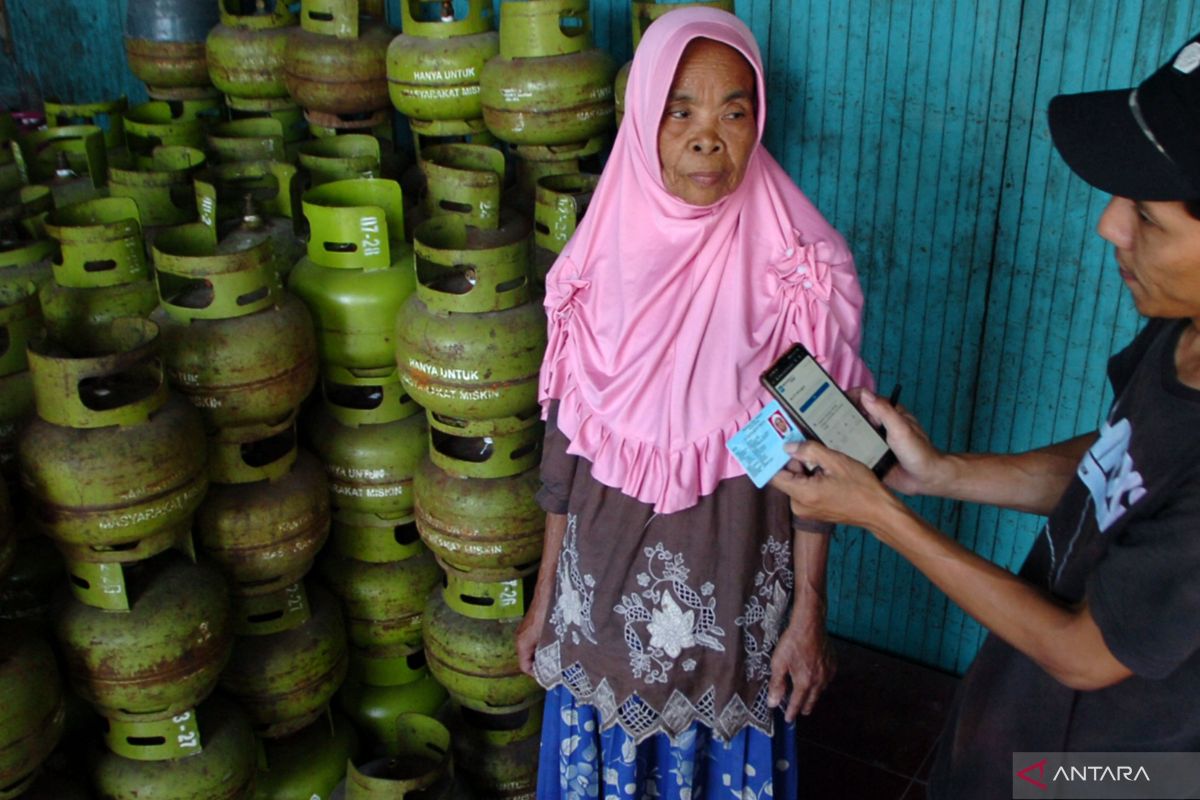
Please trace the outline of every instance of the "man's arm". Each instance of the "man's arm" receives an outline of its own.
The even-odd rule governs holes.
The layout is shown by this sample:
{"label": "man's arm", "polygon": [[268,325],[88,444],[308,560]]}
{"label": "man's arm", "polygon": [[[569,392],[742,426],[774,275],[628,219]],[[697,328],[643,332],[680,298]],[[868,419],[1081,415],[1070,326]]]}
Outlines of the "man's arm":
{"label": "man's arm", "polygon": [[1110,652],[1086,603],[1076,607],[1064,605],[1028,582],[981,558],[928,525],[885,488],[866,467],[844,455],[810,442],[800,445],[796,455],[799,462],[820,469],[812,475],[785,469],[772,482],[791,497],[794,513],[867,528],[884,543],[906,558],[957,604],[988,629],[1033,660],[1057,680],[1074,689],[1090,690],[1112,685],[1132,675]]}
{"label": "man's arm", "polygon": [[1096,438],[1095,431],[1029,452],[1010,455],[986,454],[946,454],[937,450],[914,417],[904,409],[898,408],[868,392],[862,391],[857,396],[868,417],[885,428],[889,445],[900,462],[886,475],[886,483],[901,492],[912,495],[929,495],[992,505],[1043,515],[1052,510],[1070,482],[1081,459]]}
{"label": "man's arm", "polygon": [[1046,447],[1018,454],[947,454],[943,456],[943,472],[927,491],[921,493],[1001,507],[1041,515],[1048,515],[1066,490],[1082,457],[1096,439],[1096,433],[1091,432]]}

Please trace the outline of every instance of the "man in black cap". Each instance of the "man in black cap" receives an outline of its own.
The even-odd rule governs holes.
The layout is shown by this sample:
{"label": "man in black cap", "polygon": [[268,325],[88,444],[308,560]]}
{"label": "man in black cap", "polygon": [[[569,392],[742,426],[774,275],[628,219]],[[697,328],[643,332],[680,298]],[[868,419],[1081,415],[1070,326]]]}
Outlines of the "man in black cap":
{"label": "man in black cap", "polygon": [[[991,632],[963,682],[940,743],[928,790],[934,800],[1013,797],[1013,752],[1200,752],[1200,40],[1198,36],[1136,89],[1057,96],[1050,105],[1050,126],[1055,145],[1070,167],[1087,182],[1113,195],[1097,232],[1114,246],[1117,270],[1148,324],[1132,343],[1108,362],[1115,400],[1100,430],[1027,453],[1012,455],[943,454],[935,449],[910,415],[863,391],[863,408],[883,426],[900,464],[887,475],[887,484],[901,492],[942,496],[1048,515],[1047,524],[1017,577],[965,549],[915,515],[858,462],[811,442],[792,447],[796,459],[773,482],[791,496],[796,515],[861,526],[903,555]],[[1034,772],[1030,776],[1045,786],[1054,777]]]}

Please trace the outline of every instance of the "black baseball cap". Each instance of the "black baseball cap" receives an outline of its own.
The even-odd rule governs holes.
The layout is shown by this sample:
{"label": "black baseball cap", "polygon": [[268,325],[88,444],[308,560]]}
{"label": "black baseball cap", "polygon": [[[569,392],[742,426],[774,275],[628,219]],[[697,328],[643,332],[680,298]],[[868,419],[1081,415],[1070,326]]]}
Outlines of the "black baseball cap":
{"label": "black baseball cap", "polygon": [[1053,142],[1070,168],[1089,184],[1108,193],[1137,200],[1200,200],[1200,33],[1176,53],[1173,58],[1135,88],[1055,96],[1049,105],[1049,123]]}

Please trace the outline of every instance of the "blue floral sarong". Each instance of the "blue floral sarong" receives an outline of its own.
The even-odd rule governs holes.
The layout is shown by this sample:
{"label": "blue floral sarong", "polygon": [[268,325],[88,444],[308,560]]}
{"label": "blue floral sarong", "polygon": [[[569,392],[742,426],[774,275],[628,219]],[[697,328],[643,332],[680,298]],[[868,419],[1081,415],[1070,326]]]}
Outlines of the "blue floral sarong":
{"label": "blue floral sarong", "polygon": [[638,744],[618,725],[601,732],[596,708],[578,702],[561,684],[548,692],[542,729],[537,796],[540,800],[641,800],[648,797],[663,800],[759,800],[766,798],[793,800],[797,797],[796,740],[795,725],[784,722],[782,711],[776,712],[774,737],[747,726],[727,743],[713,739],[710,728],[697,722],[673,738],[659,732]]}

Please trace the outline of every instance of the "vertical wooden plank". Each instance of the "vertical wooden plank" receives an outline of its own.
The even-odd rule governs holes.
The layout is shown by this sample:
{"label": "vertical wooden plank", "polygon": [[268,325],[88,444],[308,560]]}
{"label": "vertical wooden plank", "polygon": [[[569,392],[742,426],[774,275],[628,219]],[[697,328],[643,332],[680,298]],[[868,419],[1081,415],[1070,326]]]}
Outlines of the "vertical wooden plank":
{"label": "vertical wooden plank", "polygon": [[21,88],[27,102],[39,102],[44,97],[54,97],[73,102],[84,102],[126,95],[134,102],[145,99],[144,89],[129,72],[125,60],[122,34],[125,9],[125,0],[61,0],[52,4],[33,0],[8,0],[7,4],[12,17],[16,62],[32,84]]}

